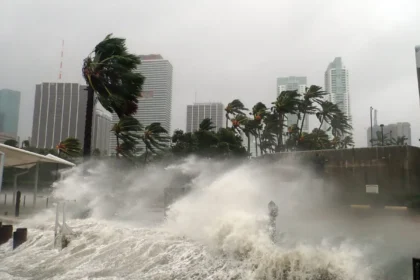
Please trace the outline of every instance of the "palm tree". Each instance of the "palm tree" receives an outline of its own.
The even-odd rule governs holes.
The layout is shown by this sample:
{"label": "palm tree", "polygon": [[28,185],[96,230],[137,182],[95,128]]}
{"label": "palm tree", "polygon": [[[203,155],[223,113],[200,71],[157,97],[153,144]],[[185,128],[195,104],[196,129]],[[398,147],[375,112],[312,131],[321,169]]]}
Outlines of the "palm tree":
{"label": "palm tree", "polygon": [[409,139],[404,135],[402,136],[398,136],[395,142],[396,145],[405,145],[407,140]]}
{"label": "palm tree", "polygon": [[324,123],[324,122],[330,124],[332,119],[338,114],[342,113],[341,112],[337,105],[329,101],[322,101],[319,103],[321,107],[320,111],[316,113],[316,116],[320,122],[320,123],[319,127],[317,131],[317,135],[316,139],[319,139],[319,133],[321,132],[321,128]]}
{"label": "palm tree", "polygon": [[61,156],[61,153],[73,158],[81,155],[81,146],[80,142],[77,138],[69,137],[59,143],[56,147],[58,151],[58,155]]}
{"label": "palm tree", "polygon": [[96,46],[92,53],[84,60],[82,71],[87,84],[87,101],[84,140],[83,155],[88,158],[91,154],[92,122],[95,92],[98,101],[103,105],[105,109],[112,113],[116,113],[120,117],[132,115],[137,109],[138,98],[141,93],[144,77],[139,73],[135,71],[140,63],[140,58],[133,54],[128,53],[125,43],[125,39],[119,38],[115,38],[110,34]]}
{"label": "palm tree", "polygon": [[228,122],[230,119],[230,115],[236,116],[234,115],[244,115],[246,114],[242,111],[249,111],[239,99],[236,99],[229,103],[225,109],[226,115],[226,129],[228,126]]}
{"label": "palm tree", "polygon": [[[308,89],[308,87],[305,88],[305,92],[303,95],[303,99],[301,103],[299,105],[299,111],[302,115],[303,113],[302,120],[299,131],[299,135],[303,134],[302,133],[303,128],[306,115],[311,115],[316,113],[317,109],[315,105],[317,102],[318,104],[322,101],[323,97],[323,96],[327,94],[324,90],[323,92],[321,87],[315,85],[311,85]],[[298,120],[299,122],[299,117]]]}
{"label": "palm tree", "polygon": [[24,149],[28,149],[30,147],[30,143],[29,140],[24,140],[23,142],[22,140],[21,148]]}
{"label": "palm tree", "polygon": [[[265,116],[267,113],[267,108],[265,104],[261,102],[258,102],[257,104],[253,106],[251,115],[252,114],[254,116],[254,120],[257,124],[257,128],[256,129],[257,135],[255,138],[255,142],[256,156],[258,156],[258,140],[261,144],[261,137],[262,121]],[[262,150],[260,145],[260,152],[262,155]]]}
{"label": "palm tree", "polygon": [[216,128],[213,124],[210,118],[206,118],[204,119],[203,119],[199,126],[199,130],[203,130],[207,131],[214,130],[212,129]]}
{"label": "palm tree", "polygon": [[299,98],[300,94],[299,95],[296,90],[294,91],[284,91],[279,94],[275,102],[271,103],[273,104],[272,111],[275,111],[278,115],[278,124],[277,145],[276,150],[279,151],[283,150],[283,131],[285,119],[287,114],[297,114],[299,111],[299,106],[301,102]]}
{"label": "palm tree", "polygon": [[340,111],[333,115],[330,122],[332,134],[335,137],[341,138],[342,136],[346,134],[350,134],[352,127],[350,123],[350,119],[343,113]]}
{"label": "palm tree", "polygon": [[354,147],[354,143],[353,138],[351,135],[348,135],[344,137],[341,142],[341,148],[346,149],[349,147]]}
{"label": "palm tree", "polygon": [[16,140],[12,139],[9,139],[7,140],[2,144],[7,145],[12,147],[16,147],[18,146],[18,142]]}
{"label": "palm tree", "polygon": [[257,137],[258,135],[257,130],[259,125],[258,121],[257,121],[253,119],[249,119],[245,117],[246,118],[243,122],[243,127],[241,127],[241,129],[247,138],[247,149],[248,153],[251,153],[250,149],[251,145],[251,138],[252,136]]}
{"label": "palm tree", "polygon": [[158,150],[162,150],[168,147],[168,142],[169,144],[170,138],[168,137],[168,133],[166,129],[162,127],[160,123],[153,123],[151,124],[145,128],[144,133],[142,137],[142,141],[144,142],[146,148],[145,155],[145,163],[147,162],[148,154],[149,150],[150,151],[155,154]]}
{"label": "palm tree", "polygon": [[[131,116],[125,116],[120,119],[118,123],[114,124],[111,130],[114,134],[117,142],[116,153],[117,159],[121,153],[125,157],[129,158],[133,156],[136,151],[136,146],[141,138],[140,132],[144,129],[138,120]],[[120,143],[121,140],[124,143]]]}

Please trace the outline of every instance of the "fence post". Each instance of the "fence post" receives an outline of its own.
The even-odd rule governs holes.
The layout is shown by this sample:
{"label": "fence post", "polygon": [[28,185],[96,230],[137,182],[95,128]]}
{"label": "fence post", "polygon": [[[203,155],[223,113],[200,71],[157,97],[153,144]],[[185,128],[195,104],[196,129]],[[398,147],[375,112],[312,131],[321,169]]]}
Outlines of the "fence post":
{"label": "fence post", "polygon": [[16,194],[16,198],[15,213],[15,217],[19,217],[20,207],[21,196],[21,192],[19,190]]}
{"label": "fence post", "polygon": [[413,258],[412,264],[413,268],[413,280],[420,280],[420,259],[416,258]]}
{"label": "fence post", "polygon": [[15,249],[22,244],[27,241],[27,228],[18,228],[13,234],[13,249]]}
{"label": "fence post", "polygon": [[24,195],[23,200],[23,207],[25,207],[26,199],[26,195]]}
{"label": "fence post", "polygon": [[268,205],[269,215],[269,233],[270,237],[273,242],[275,241],[276,229],[276,218],[278,214],[278,206],[272,201],[270,201]]}

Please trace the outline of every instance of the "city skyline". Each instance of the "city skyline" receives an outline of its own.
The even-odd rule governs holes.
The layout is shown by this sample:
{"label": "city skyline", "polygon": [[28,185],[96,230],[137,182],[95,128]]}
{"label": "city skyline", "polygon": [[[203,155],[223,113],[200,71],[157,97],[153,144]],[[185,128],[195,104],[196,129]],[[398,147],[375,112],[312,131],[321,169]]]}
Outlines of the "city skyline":
{"label": "city skyline", "polygon": [[[34,85],[40,81],[54,81],[58,76],[61,57],[62,39],[66,41],[63,60],[62,81],[84,83],[81,71],[82,61],[107,34],[112,33],[116,36],[126,38],[129,51],[136,54],[149,53],[162,53],[174,66],[173,101],[172,128],[184,128],[186,116],[185,105],[194,103],[195,91],[199,93],[197,101],[219,101],[226,104],[237,97],[250,108],[260,100],[269,107],[274,97],[275,78],[283,76],[294,75],[305,75],[310,83],[324,87],[324,72],[329,61],[340,55],[350,70],[351,102],[355,141],[357,147],[366,146],[366,130],[370,125],[368,107],[372,106],[383,112],[383,123],[396,122],[395,116],[404,116],[404,120],[411,123],[413,139],[420,139],[420,119],[417,74],[413,48],[419,44],[420,19],[416,14],[418,4],[413,0],[405,1],[401,4],[374,0],[367,3],[351,2],[345,4],[333,3],[324,6],[325,12],[322,16],[317,15],[310,23],[303,17],[293,18],[277,16],[286,13],[290,16],[296,9],[307,16],[320,7],[314,2],[307,3],[268,1],[265,5],[247,4],[234,0],[227,5],[216,1],[193,6],[190,0],[177,4],[178,13],[173,13],[175,6],[160,0],[152,1],[145,6],[131,1],[126,12],[116,11],[112,3],[104,0],[105,5],[101,8],[102,16],[91,21],[89,30],[73,16],[83,9],[95,9],[95,4],[76,1],[69,4],[55,2],[27,3],[24,10],[17,1],[10,1],[0,13],[6,23],[20,31],[20,37],[13,32],[4,32],[2,64],[13,66],[0,69],[0,87],[21,91],[21,105],[19,127],[21,139],[25,139],[30,135],[32,123],[26,121],[33,116]],[[140,16],[145,27],[140,32],[136,26]],[[285,44],[283,39],[292,37],[295,44]],[[60,21],[62,25],[50,25],[53,20]],[[63,9],[70,12],[63,14],[55,12]],[[316,125],[316,119],[311,116],[309,121]],[[316,40],[329,43],[314,44]],[[216,14],[210,18],[209,11]],[[26,29],[29,24],[34,30]],[[152,17],[157,14],[163,17]]]}

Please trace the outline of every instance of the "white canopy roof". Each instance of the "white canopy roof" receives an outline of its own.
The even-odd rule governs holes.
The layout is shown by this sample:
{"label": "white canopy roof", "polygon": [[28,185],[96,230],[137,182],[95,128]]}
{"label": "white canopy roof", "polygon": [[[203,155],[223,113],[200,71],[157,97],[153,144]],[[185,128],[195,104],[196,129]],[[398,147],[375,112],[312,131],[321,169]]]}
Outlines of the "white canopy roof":
{"label": "white canopy roof", "polygon": [[75,164],[50,154],[46,156],[32,152],[27,151],[19,148],[8,146],[9,145],[0,144],[0,152],[5,154],[4,160],[5,159],[4,167],[13,167],[25,169],[30,168],[37,163],[52,163],[65,165],[70,166],[75,166]]}

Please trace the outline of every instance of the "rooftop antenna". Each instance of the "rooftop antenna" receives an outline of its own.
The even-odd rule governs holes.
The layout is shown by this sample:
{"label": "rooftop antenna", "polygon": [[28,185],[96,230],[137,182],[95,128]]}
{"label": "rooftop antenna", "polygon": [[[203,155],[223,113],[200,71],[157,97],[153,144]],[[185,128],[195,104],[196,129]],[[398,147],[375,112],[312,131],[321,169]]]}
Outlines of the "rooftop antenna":
{"label": "rooftop antenna", "polygon": [[62,44],[61,55],[60,64],[59,73],[58,80],[61,80],[62,79],[62,75],[63,61],[64,45],[64,40],[62,40]]}

